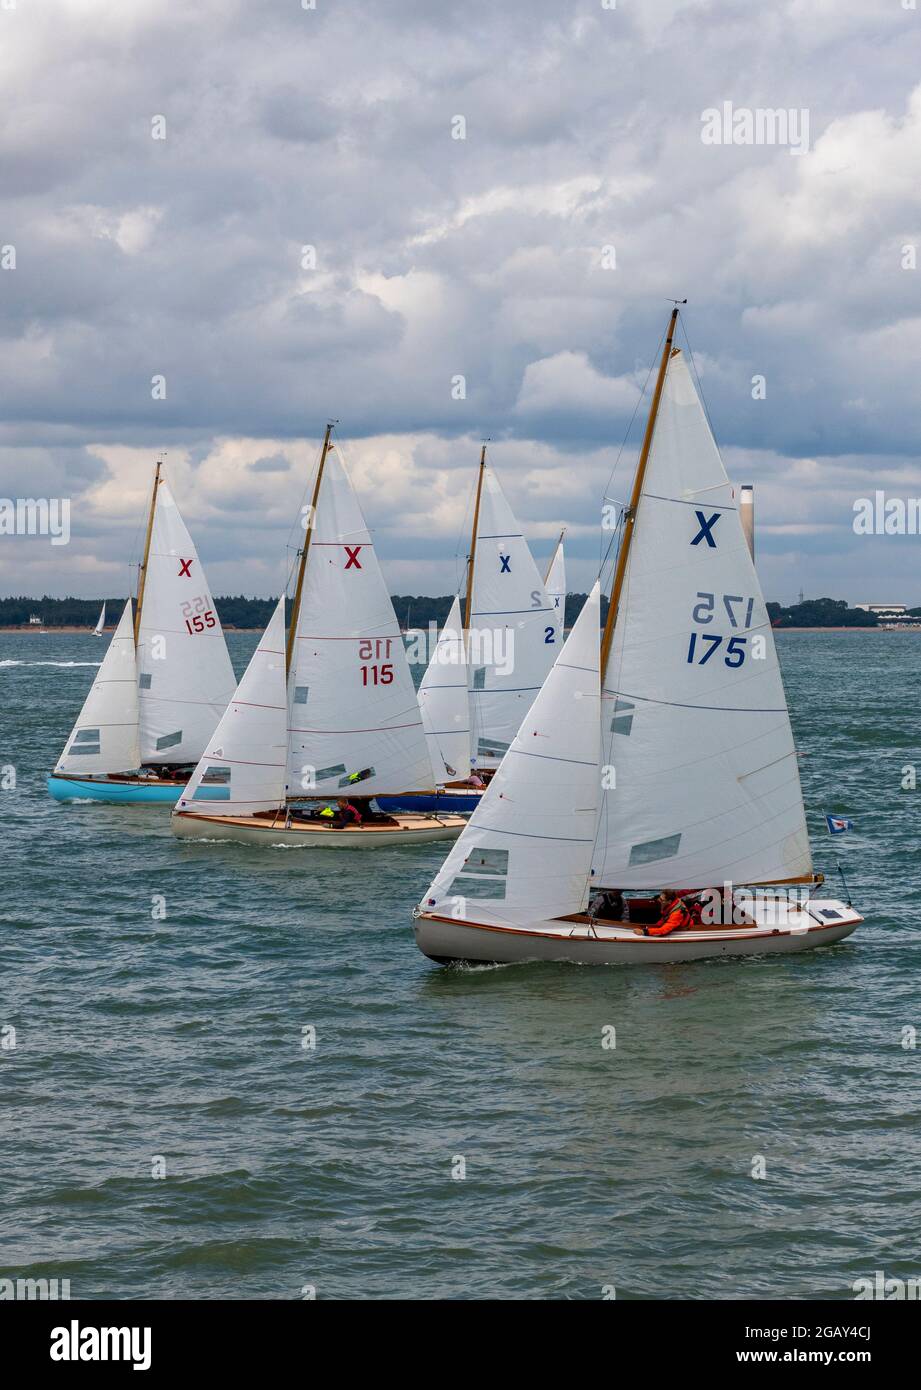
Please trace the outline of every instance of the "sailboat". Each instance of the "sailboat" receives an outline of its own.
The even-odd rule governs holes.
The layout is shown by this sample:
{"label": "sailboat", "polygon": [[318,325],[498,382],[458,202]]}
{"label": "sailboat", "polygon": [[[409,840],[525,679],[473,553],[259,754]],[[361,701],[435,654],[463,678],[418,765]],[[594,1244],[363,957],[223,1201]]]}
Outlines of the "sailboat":
{"label": "sailboat", "polygon": [[478,770],[494,770],[500,763],[559,651],[560,639],[552,614],[554,609],[527,544],[492,466],[487,461],[485,444],[481,448],[467,576],[465,621],[470,709],[472,762]]}
{"label": "sailboat", "polygon": [[104,601],[96,626],[93,631],[94,636],[101,636],[104,630],[106,614],[106,605]]}
{"label": "sailboat", "polygon": [[[336,826],[327,810],[309,810],[309,803],[410,791],[433,794],[433,771],[424,726],[395,612],[359,504],[327,426],[324,437],[295,588],[287,644],[284,640],[284,597],[280,600],[267,630],[170,819],[177,837],[292,846],[375,847],[457,837],[466,822],[460,816],[411,814],[391,816],[371,812],[359,825]],[[225,807],[199,807],[216,788]]]}
{"label": "sailboat", "polygon": [[134,620],[128,600],[97,676],[48,784],[49,793],[57,800],[89,799],[110,802],[175,802],[234,690],[235,679],[221,626],[198,555],[158,461],[155,469]]}
{"label": "sailboat", "polygon": [[[818,896],[823,879],[813,871],[795,749],[770,622],[739,519],[736,502],[684,355],[673,344],[678,309],[670,319],[629,506],[624,515],[605,630],[599,649],[600,585],[596,585],[497,773],[415,914],[416,941],[424,954],[439,962],[547,960],[588,964],[676,962],[714,957],[796,952],[843,940],[864,920],[848,903]],[[662,890],[702,893],[725,908],[669,935],[646,935],[661,911],[652,895]]]}
{"label": "sailboat", "polygon": [[552,607],[551,619],[555,627],[557,651],[561,647],[564,639],[566,595],[566,579],[563,543],[565,532],[565,527],[561,533],[547,570],[544,586]]}
{"label": "sailboat", "polygon": [[[549,596],[492,466],[487,461],[485,443],[481,448],[467,571],[467,587],[463,630],[457,598],[420,687],[419,700],[430,741],[437,795],[387,799],[388,809],[427,810],[449,807],[459,812],[470,812],[478,805],[482,792],[463,786],[471,767],[486,780],[491,776],[546,675],[562,640],[562,613]],[[447,760],[441,757],[438,738],[431,731],[459,730],[463,725],[467,742],[466,753],[455,740]],[[559,544],[551,568],[562,578],[562,556]]]}
{"label": "sailboat", "polygon": [[483,792],[465,786],[471,765],[470,742],[470,711],[468,691],[466,650],[459,597],[455,596],[445,624],[440,634],[417,694],[437,791],[434,795],[426,794],[378,798],[381,807],[390,811],[440,810],[457,813],[468,813],[475,809]]}

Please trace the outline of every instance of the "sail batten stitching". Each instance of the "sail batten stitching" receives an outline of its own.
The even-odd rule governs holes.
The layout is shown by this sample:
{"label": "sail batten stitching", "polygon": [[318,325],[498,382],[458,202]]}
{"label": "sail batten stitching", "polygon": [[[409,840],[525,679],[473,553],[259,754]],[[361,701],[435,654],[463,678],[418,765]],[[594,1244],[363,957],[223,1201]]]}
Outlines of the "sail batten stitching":
{"label": "sail batten stitching", "polygon": [[[697,505],[695,501],[644,492],[641,497],[651,500],[659,500],[689,506]],[[726,504],[718,504],[711,502],[707,502],[707,506],[719,511],[737,512],[739,508]],[[727,483],[718,483],[713,485],[714,489],[723,486],[732,486]],[[699,494],[712,489],[699,489]]]}
{"label": "sail batten stitching", "polygon": [[[520,838],[528,838],[558,842],[594,844],[594,837],[571,837],[544,835],[493,828],[471,820],[469,824],[478,831],[485,833],[504,835]],[[548,877],[555,877],[555,875],[548,875]]]}
{"label": "sail batten stitching", "polygon": [[700,705],[683,702],[677,702],[657,699],[619,690],[605,690],[605,694],[662,706],[698,710],[706,712],[736,712],[748,714],[788,714],[787,706],[758,708]]}
{"label": "sail batten stitching", "polygon": [[552,761],[557,761],[587,767],[593,767],[597,766],[597,760],[584,760],[562,757],[558,755],[543,754],[531,752],[523,749],[517,749],[513,746],[509,748],[509,752],[522,756]]}

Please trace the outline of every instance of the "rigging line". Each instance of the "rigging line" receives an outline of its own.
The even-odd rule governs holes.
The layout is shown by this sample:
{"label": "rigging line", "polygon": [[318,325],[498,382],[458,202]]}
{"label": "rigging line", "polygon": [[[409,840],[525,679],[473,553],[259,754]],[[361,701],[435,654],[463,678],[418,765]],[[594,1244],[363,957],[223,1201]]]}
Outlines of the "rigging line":
{"label": "rigging line", "polygon": [[[621,458],[641,404],[645,398],[650,379],[655,369],[665,335],[666,330],[660,334],[642,390],[637,400],[618,452],[603,492],[604,501],[608,500],[607,495],[613,483],[615,473],[620,463]],[[622,528],[618,526],[608,543],[607,549],[603,557],[599,554],[599,576],[608,562],[611,549],[618,541],[618,534]]]}
{"label": "rigging line", "polygon": [[697,369],[695,360],[686,325],[686,314],[682,312],[679,316],[679,325],[684,336],[691,368],[698,393],[715,447],[725,471],[725,464],[713,424],[708,405],[703,389],[701,379]]}
{"label": "rigging line", "polygon": [[455,579],[454,590],[456,595],[460,597],[463,585],[465,593],[466,585],[466,573],[469,554],[470,520],[472,516],[472,507],[476,489],[476,477],[468,488],[465,509],[456,536],[454,549]]}
{"label": "rigging line", "polygon": [[292,570],[289,570],[288,583],[290,580],[292,571],[297,565],[305,534],[307,529],[303,524],[306,502],[312,494],[322,453],[322,441],[316,452],[313,466],[306,480],[300,496],[300,502],[295,519],[292,523],[287,534],[285,545],[286,552],[293,550],[294,554],[291,562]]}

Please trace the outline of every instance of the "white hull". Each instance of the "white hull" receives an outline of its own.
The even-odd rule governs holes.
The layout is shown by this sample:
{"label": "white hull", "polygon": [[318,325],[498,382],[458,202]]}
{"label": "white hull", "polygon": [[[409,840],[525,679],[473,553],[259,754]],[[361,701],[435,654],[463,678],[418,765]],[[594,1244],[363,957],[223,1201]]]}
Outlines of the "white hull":
{"label": "white hull", "polygon": [[[582,920],[539,921],[524,927],[453,919],[419,912],[414,924],[417,945],[424,954],[439,963],[458,961],[509,963],[545,961],[590,965],[677,963],[711,958],[796,953],[839,941],[850,935],[864,919],[840,901],[810,902],[808,911],[790,910],[781,923],[702,930],[680,930],[666,937],[644,937],[632,928]],[[836,918],[822,921],[823,911],[837,914]]]}
{"label": "white hull", "polygon": [[282,818],[277,823],[252,817],[213,816],[174,811],[169,822],[176,837],[209,841],[229,841],[273,847],[369,849],[456,839],[466,824],[466,819],[458,816],[433,816],[408,814],[396,816],[397,825],[334,829],[321,824],[292,822],[288,827]]}

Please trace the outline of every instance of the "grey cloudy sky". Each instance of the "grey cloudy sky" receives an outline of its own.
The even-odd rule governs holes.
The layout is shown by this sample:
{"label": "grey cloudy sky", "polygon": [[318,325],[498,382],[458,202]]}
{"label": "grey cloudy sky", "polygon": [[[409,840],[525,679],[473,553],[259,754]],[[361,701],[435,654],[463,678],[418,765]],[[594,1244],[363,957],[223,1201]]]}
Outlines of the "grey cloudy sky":
{"label": "grey cloudy sky", "polygon": [[[0,0],[0,246],[15,247],[15,267],[0,272],[0,496],[70,496],[72,542],[55,548],[45,538],[0,538],[0,592],[113,595],[130,585],[153,461],[158,448],[217,592],[278,593],[291,555],[285,548],[327,415],[340,418],[340,436],[394,592],[447,593],[455,587],[481,436],[542,562],[562,524],[569,528],[569,587],[587,589],[598,565],[600,505],[668,313],[667,297],[689,295],[686,325],[711,416],[731,477],[757,484],[760,572],[768,598],[806,594],[921,603],[920,537],[855,537],[852,503],[874,491],[921,497],[920,271],[904,268],[906,245],[921,245],[921,15],[909,0],[623,0],[504,0],[316,0],[315,10],[291,0]],[[701,112],[721,106],[807,110],[810,148],[704,144]],[[623,497],[639,433],[635,425],[611,489]],[[151,399],[151,378],[166,377],[166,400]],[[452,377],[466,377],[466,400],[452,398]],[[451,138],[454,117],[465,117],[466,140]],[[765,399],[752,399],[753,376],[765,377]],[[165,117],[166,139],[151,138],[154,117]],[[316,267],[302,265],[304,246],[316,247]]]}

